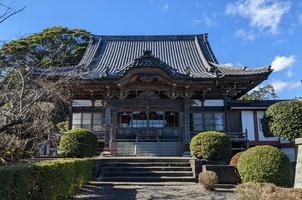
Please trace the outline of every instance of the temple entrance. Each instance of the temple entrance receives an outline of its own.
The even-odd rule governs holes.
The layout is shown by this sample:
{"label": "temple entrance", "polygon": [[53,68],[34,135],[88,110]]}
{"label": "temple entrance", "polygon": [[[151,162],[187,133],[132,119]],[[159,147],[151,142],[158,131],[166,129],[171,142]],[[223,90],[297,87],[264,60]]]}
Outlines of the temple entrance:
{"label": "temple entrance", "polygon": [[116,135],[116,139],[135,139],[137,135],[140,131],[145,130],[155,130],[160,139],[178,139],[179,135],[179,113],[174,111],[163,111],[159,110],[155,111],[145,110],[141,110],[139,111],[136,110],[132,111],[126,111],[118,113],[118,126]]}
{"label": "temple entrance", "polygon": [[116,132],[116,139],[115,139],[119,152],[119,156],[174,156],[178,155],[181,150],[182,144],[181,137],[182,135],[179,124],[180,124],[179,113],[174,111],[152,110],[135,110],[131,111],[124,111],[117,113],[118,126]]}

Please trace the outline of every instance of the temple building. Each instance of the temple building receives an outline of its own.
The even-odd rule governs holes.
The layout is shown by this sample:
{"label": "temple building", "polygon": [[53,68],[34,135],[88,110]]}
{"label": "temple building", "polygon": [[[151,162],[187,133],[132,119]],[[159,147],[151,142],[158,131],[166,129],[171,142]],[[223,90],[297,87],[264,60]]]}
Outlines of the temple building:
{"label": "temple building", "polygon": [[77,66],[58,70],[57,76],[66,75],[75,70],[79,71],[76,76],[80,83],[68,89],[68,98],[70,102],[70,128],[82,127],[90,129],[96,133],[106,149],[119,156],[180,156],[189,151],[189,144],[192,137],[201,132],[214,130],[228,133],[233,143],[233,150],[243,150],[252,145],[261,144],[261,128],[259,122],[268,106],[275,102],[269,101],[250,102],[246,101],[237,101],[237,99],[251,90],[268,78],[272,70],[270,66],[255,68],[225,66],[220,64],[213,53],[208,40],[208,34],[193,35],[138,36],[101,36],[93,35],[83,57]]}

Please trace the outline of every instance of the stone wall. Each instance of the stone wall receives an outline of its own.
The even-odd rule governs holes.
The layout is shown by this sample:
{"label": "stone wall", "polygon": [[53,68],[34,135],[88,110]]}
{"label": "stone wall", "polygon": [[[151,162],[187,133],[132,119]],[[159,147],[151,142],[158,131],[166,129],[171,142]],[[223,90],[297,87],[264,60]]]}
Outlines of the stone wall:
{"label": "stone wall", "polygon": [[202,173],[202,166],[205,165],[228,165],[228,162],[226,161],[219,161],[211,160],[197,159],[194,159],[190,160],[190,162],[193,172],[193,176],[195,177],[195,181],[197,184],[198,180],[198,176],[201,171]]}
{"label": "stone wall", "polygon": [[295,144],[297,149],[297,157],[296,161],[295,176],[294,188],[302,188],[302,138],[299,138],[295,140]]}

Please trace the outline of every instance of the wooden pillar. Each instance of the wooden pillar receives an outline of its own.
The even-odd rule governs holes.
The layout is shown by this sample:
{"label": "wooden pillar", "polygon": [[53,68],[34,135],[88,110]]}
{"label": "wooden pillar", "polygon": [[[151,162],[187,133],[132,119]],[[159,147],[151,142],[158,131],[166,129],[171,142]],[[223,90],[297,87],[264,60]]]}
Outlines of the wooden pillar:
{"label": "wooden pillar", "polygon": [[72,128],[73,115],[72,110],[73,103],[73,99],[71,96],[70,100],[69,109],[69,124],[68,129],[71,130]]}
{"label": "wooden pillar", "polygon": [[104,143],[104,150],[107,146],[107,149],[110,145],[110,132],[112,131],[111,128],[111,108],[108,104],[105,109],[105,128]]}
{"label": "wooden pillar", "polygon": [[185,145],[190,144],[190,122],[189,109],[189,105],[186,105],[185,103],[184,108],[184,141]]}
{"label": "wooden pillar", "polygon": [[230,132],[230,129],[228,119],[228,115],[227,106],[228,98],[225,97],[224,100],[224,128],[226,133]]}
{"label": "wooden pillar", "polygon": [[[116,134],[117,120],[118,120],[117,117],[117,112],[113,112],[112,121],[112,132],[110,140],[114,143],[116,138]],[[114,146],[114,144],[110,144],[110,146]]]}

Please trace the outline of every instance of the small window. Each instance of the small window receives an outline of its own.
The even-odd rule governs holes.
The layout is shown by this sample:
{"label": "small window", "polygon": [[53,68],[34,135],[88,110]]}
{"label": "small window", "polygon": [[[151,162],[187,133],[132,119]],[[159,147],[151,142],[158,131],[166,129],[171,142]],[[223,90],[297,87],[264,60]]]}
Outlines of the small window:
{"label": "small window", "polygon": [[104,120],[103,118],[104,114],[102,113],[73,113],[72,122],[72,129],[77,128],[83,128],[88,129],[94,131],[101,131],[103,126]]}
{"label": "small window", "polygon": [[194,132],[211,131],[215,130],[218,131],[224,131],[225,126],[224,125],[224,114],[219,112],[215,113],[206,112],[202,112],[200,113],[191,113],[190,116],[190,131]]}

